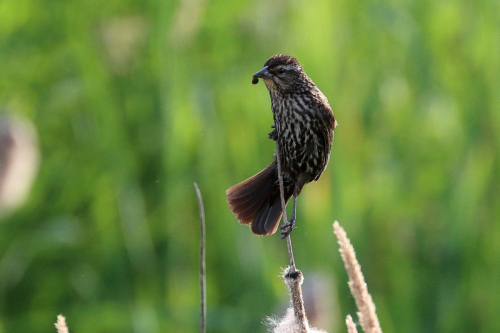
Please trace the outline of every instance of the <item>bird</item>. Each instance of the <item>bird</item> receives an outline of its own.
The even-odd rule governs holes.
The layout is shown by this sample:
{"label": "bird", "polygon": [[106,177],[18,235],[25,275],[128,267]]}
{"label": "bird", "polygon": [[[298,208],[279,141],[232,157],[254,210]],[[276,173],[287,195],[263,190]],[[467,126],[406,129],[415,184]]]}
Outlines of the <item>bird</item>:
{"label": "bird", "polygon": [[[292,218],[281,226],[282,239],[289,235],[295,227],[297,199],[305,184],[318,180],[328,164],[337,122],[327,98],[305,72],[297,59],[288,55],[278,54],[269,58],[262,69],[253,75],[252,83],[257,84],[261,78],[269,91],[274,123],[268,137],[279,143],[279,155],[283,181],[285,204],[294,195]],[[227,189],[226,198],[230,209],[239,222],[244,225],[250,224],[251,231],[256,235],[271,235],[276,233],[282,214],[277,164],[277,154],[275,154],[272,162],[263,170],[242,182]]]}

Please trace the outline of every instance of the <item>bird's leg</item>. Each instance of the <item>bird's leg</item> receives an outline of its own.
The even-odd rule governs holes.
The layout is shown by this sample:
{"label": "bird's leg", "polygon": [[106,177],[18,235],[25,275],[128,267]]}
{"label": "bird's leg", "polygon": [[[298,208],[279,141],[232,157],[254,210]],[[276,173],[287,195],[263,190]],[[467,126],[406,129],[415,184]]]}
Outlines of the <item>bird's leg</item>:
{"label": "bird's leg", "polygon": [[292,217],[288,222],[283,224],[280,228],[283,239],[290,234],[295,227],[296,217],[296,208],[297,198],[301,192],[303,186],[307,183],[311,176],[307,173],[301,173],[296,181],[295,186],[293,193],[294,198],[293,209]]}
{"label": "bird's leg", "polygon": [[296,202],[297,198],[294,194],[293,210],[292,215],[289,221],[281,226],[280,228],[282,236],[281,235],[281,239],[283,239],[289,235],[295,227],[296,215]]}
{"label": "bird's leg", "polygon": [[[275,141],[276,141],[278,137],[278,133],[277,133],[276,129],[275,129],[269,133],[269,139],[271,139]],[[272,128],[276,128],[275,127],[274,123],[271,127]]]}

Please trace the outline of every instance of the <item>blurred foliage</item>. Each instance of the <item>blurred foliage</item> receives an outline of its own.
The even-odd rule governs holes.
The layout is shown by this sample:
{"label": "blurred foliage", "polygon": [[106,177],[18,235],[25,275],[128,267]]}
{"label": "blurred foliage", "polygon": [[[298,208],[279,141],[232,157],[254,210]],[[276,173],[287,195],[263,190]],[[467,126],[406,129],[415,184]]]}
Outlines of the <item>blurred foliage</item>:
{"label": "blurred foliage", "polygon": [[25,205],[0,223],[0,332],[50,332],[58,313],[66,315],[71,332],[194,332],[198,330],[199,302],[198,279],[198,211],[192,182],[197,181],[204,196],[207,218],[208,326],[210,332],[264,332],[261,319],[270,314],[282,315],[287,290],[277,276],[288,261],[285,243],[277,236],[258,238],[236,222],[225,203],[225,189],[263,169],[271,160],[275,144],[266,137],[272,123],[269,96],[263,84],[251,86],[251,77],[273,53],[294,54],[330,101],[338,121],[330,164],[320,181],[305,188],[298,202],[298,229],[292,234],[297,265],[305,273],[305,286],[314,271],[329,277],[333,294],[325,294],[341,307],[332,312],[331,332],[345,332],[343,317],[355,311],[330,225],[336,218],[344,226],[356,249],[385,332],[500,332],[500,102],[500,1],[438,0],[434,1],[374,0],[249,1],[5,0],[0,1],[0,109],[32,119],[39,132],[42,160],[37,180]]}

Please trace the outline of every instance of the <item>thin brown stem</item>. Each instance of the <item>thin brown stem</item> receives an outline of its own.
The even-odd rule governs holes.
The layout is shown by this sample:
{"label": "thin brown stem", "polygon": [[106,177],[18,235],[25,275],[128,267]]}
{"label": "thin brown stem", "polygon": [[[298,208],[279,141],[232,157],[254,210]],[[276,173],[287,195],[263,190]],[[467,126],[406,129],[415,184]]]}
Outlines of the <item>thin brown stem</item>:
{"label": "thin brown stem", "polygon": [[205,264],[205,215],[203,201],[201,193],[198,186],[195,181],[194,185],[196,193],[198,200],[200,216],[200,226],[201,230],[200,237],[200,288],[201,298],[200,329],[200,333],[206,333],[206,287]]}
{"label": "thin brown stem", "polygon": [[299,270],[292,271],[291,267],[285,270],[284,276],[285,284],[289,287],[292,305],[294,313],[296,326],[296,332],[301,333],[305,333],[309,332],[309,326],[304,307],[304,303],[303,299],[301,286],[304,280],[302,272]]}
{"label": "thin brown stem", "polygon": [[[282,207],[283,223],[285,223],[288,221],[286,211],[286,204],[284,196],[284,191],[283,178],[281,170],[280,154],[279,156],[280,149],[279,142],[280,141],[276,140],[276,154],[278,174],[281,202]],[[286,238],[287,242],[287,247],[289,256],[290,264],[290,268],[292,272],[295,272],[296,268],[294,259],[292,246],[290,234],[288,234]]]}

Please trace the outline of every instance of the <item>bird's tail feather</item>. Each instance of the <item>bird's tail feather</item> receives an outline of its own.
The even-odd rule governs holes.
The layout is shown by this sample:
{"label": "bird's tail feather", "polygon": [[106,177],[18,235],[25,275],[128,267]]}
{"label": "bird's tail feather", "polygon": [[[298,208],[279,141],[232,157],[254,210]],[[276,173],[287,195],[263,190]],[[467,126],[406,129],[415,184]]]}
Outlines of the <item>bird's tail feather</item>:
{"label": "bird's tail feather", "polygon": [[[250,224],[252,232],[257,235],[270,235],[276,232],[282,214],[279,190],[276,160],[262,171],[242,182],[231,187],[226,191],[227,201],[231,210],[240,223],[245,225]],[[293,186],[285,186],[285,201],[287,203],[293,192]]]}

